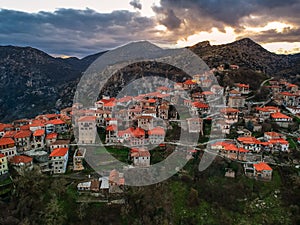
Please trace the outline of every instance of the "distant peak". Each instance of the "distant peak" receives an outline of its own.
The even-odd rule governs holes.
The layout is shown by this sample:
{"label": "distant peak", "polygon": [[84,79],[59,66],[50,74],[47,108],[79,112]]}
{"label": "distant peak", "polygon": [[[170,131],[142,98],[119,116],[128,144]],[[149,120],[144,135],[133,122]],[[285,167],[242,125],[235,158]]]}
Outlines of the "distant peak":
{"label": "distant peak", "polygon": [[244,38],[240,39],[232,43],[237,43],[250,44],[254,44],[258,45],[256,42],[249,38]]}
{"label": "distant peak", "polygon": [[191,47],[194,48],[201,48],[210,47],[211,46],[209,41],[204,41],[200,42],[196,44],[193,46]]}

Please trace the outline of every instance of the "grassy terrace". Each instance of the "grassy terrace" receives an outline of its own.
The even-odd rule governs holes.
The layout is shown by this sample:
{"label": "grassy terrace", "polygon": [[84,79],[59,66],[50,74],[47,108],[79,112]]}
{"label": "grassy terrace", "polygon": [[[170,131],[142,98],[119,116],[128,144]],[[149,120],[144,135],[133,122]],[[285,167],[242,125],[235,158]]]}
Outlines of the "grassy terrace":
{"label": "grassy terrace", "polygon": [[110,153],[113,157],[122,162],[127,163],[128,163],[128,156],[130,149],[126,147],[116,147],[109,146],[105,147],[100,147],[96,149],[94,154],[97,155],[106,154],[107,152]]}

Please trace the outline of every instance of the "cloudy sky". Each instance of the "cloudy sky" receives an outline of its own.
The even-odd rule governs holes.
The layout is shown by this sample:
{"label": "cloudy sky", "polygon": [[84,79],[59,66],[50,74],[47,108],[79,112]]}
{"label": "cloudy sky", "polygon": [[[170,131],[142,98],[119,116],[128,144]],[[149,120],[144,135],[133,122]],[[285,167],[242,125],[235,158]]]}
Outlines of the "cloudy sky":
{"label": "cloudy sky", "polygon": [[234,41],[245,37],[249,37],[270,51],[284,54],[300,52],[300,0],[176,0],[47,0],[0,0],[0,45],[7,45],[30,46],[35,47],[55,56],[74,56],[81,57],[104,50],[111,49],[131,41],[148,40],[164,47],[182,47],[192,45],[208,39],[212,44],[222,44]]}

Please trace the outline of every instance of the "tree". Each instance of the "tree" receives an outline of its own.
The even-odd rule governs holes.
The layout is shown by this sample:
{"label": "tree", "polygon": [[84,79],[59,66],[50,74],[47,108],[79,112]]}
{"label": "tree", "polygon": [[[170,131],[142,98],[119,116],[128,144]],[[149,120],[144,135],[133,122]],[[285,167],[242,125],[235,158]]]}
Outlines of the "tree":
{"label": "tree", "polygon": [[246,128],[250,131],[252,132],[254,128],[253,122],[250,120],[249,120],[246,125]]}
{"label": "tree", "polygon": [[188,202],[187,202],[190,207],[194,207],[199,205],[199,201],[198,192],[196,189],[193,188],[192,187],[188,196]]}
{"label": "tree", "polygon": [[59,203],[55,195],[53,197],[49,203],[47,204],[44,215],[44,224],[48,225],[59,224],[64,224],[67,218],[66,214],[64,212],[63,208]]}

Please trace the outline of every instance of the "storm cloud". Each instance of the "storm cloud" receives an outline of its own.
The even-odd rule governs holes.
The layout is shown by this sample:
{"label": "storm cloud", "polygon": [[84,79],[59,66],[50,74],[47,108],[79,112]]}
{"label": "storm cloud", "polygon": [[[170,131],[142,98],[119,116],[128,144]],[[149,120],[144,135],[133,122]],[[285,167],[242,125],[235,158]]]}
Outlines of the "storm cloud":
{"label": "storm cloud", "polygon": [[89,9],[84,10],[64,9],[60,9],[52,13],[50,12],[28,13],[10,10],[0,10],[0,21],[4,21],[0,25],[0,43],[3,45],[7,44],[22,45],[28,45],[36,47],[53,54],[60,54],[81,56],[102,50],[107,50],[134,40],[144,39],[153,33],[154,20],[141,16],[137,13],[126,11],[114,11],[111,13],[99,13]]}
{"label": "storm cloud", "polygon": [[142,5],[139,0],[132,0],[129,4],[135,8],[136,9],[142,10],[140,9],[142,9]]}
{"label": "storm cloud", "polygon": [[[160,44],[174,45],[180,39],[185,39],[189,36],[203,31],[211,32],[213,27],[224,33],[227,26],[233,28],[237,38],[248,37],[260,43],[279,42],[299,42],[300,28],[300,4],[299,0],[275,0],[269,1],[251,0],[247,1],[241,0],[161,0],[160,6],[152,6],[155,16],[149,17],[142,16],[139,10],[132,12],[126,10],[107,13],[102,13],[89,9],[82,10],[70,9],[58,9],[53,12],[28,13],[24,12],[4,9],[0,10],[0,45],[9,45],[32,46],[43,50],[51,54],[77,56],[82,57],[92,53],[114,48],[132,41],[141,40],[148,40]],[[279,32],[275,29],[264,30],[260,32],[253,32],[248,30],[249,27],[263,27],[274,20],[292,25]],[[142,5],[139,0],[131,0],[130,5],[136,9],[142,9]],[[166,30],[156,30],[157,25],[164,25]]]}

